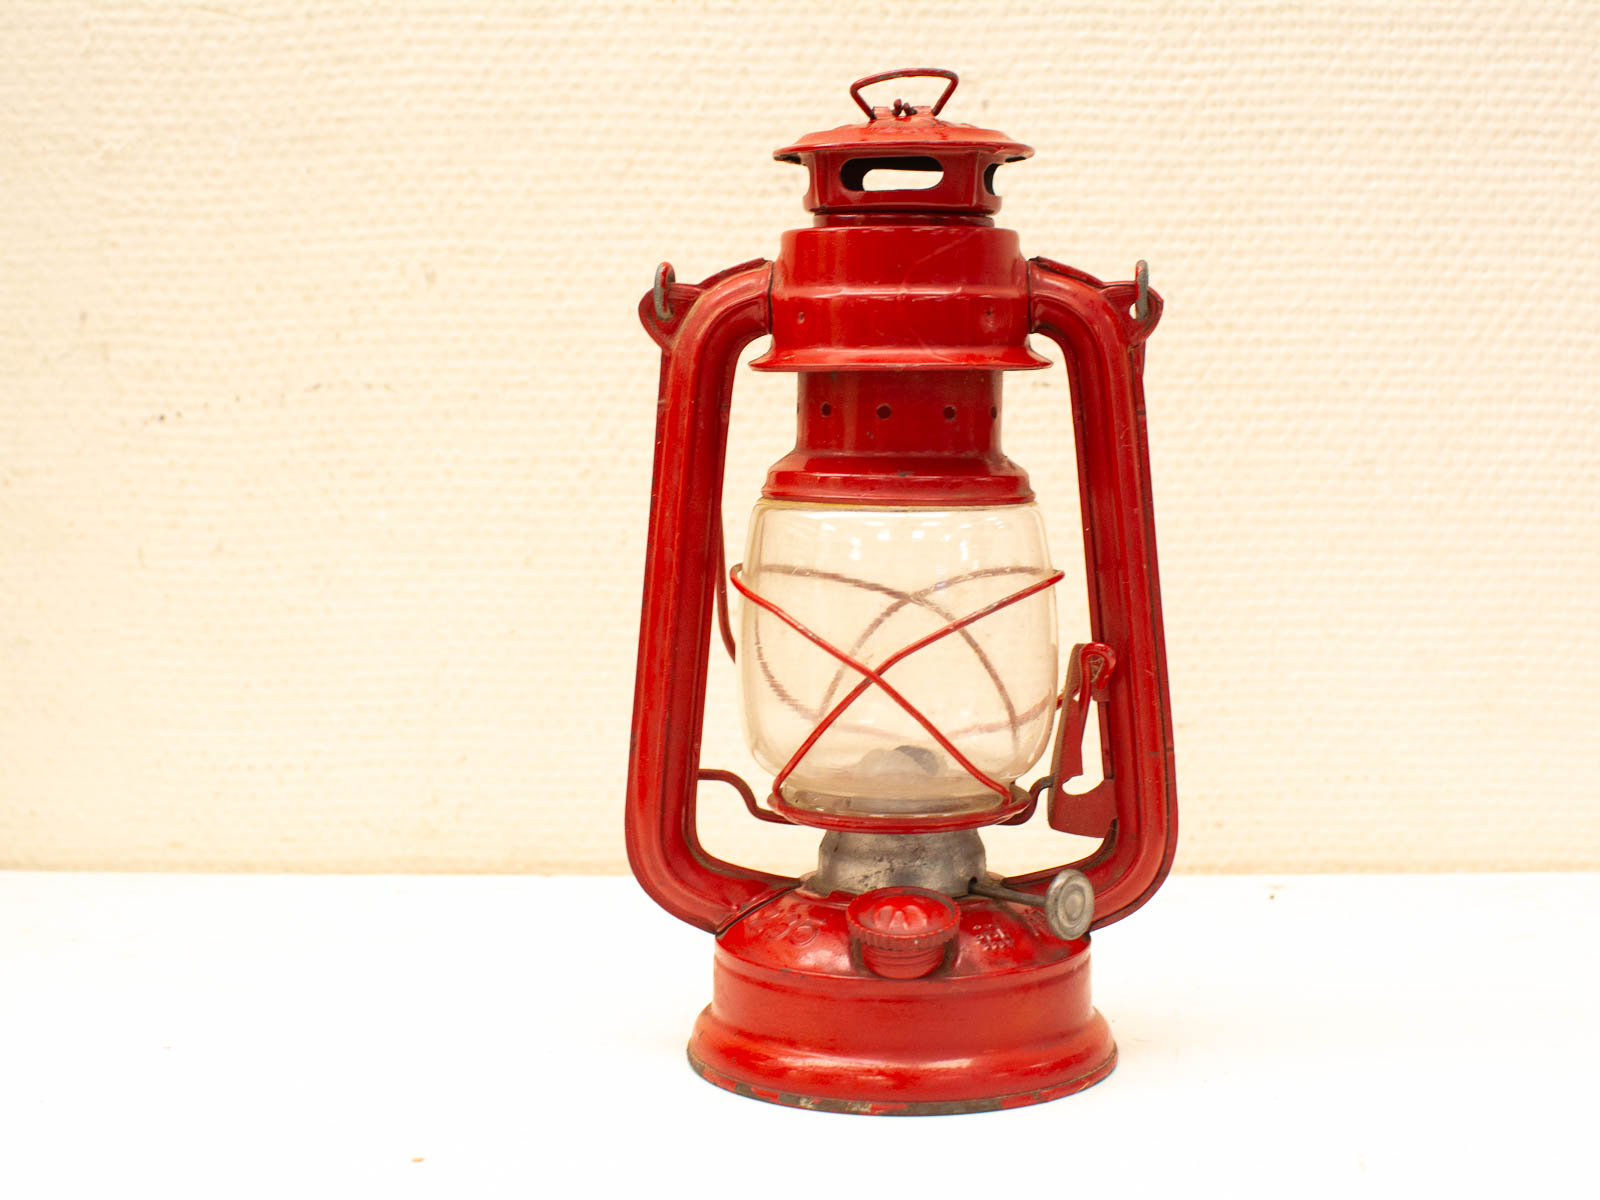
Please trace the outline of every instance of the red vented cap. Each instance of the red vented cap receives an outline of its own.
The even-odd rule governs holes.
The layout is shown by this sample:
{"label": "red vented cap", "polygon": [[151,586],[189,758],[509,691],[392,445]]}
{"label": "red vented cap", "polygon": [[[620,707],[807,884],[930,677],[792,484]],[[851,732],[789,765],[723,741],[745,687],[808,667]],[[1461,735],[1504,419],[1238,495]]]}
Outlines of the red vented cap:
{"label": "red vented cap", "polygon": [[[867,77],[851,85],[851,96],[868,118],[866,122],[809,134],[775,152],[777,160],[807,165],[813,175],[805,206],[815,213],[940,212],[991,215],[1001,206],[992,182],[995,167],[1030,157],[1033,149],[998,131],[945,121],[938,117],[958,82],[954,72],[935,68],[910,68]],[[945,85],[938,99],[930,105],[898,101],[891,107],[874,107],[861,96],[862,87],[906,77],[936,78]],[[935,181],[932,186],[883,191],[869,190],[864,179],[873,169],[928,172]]]}

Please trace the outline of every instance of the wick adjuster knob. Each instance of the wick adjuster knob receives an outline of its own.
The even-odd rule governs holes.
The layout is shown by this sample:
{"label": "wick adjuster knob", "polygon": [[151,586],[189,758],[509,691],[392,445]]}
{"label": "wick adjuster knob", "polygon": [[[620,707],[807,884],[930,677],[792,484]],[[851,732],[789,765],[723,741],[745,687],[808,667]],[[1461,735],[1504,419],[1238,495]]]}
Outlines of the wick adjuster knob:
{"label": "wick adjuster knob", "polygon": [[859,895],[847,906],[846,921],[866,967],[879,976],[895,979],[913,979],[929,974],[942,962],[947,947],[959,930],[959,915],[951,898],[930,890],[911,887],[885,887]]}
{"label": "wick adjuster knob", "polygon": [[1094,918],[1094,893],[1092,884],[1082,872],[1069,868],[1058,873],[1043,896],[1022,892],[985,880],[974,880],[970,887],[973,893],[987,897],[1025,905],[1043,910],[1051,931],[1061,938],[1069,940],[1081,937],[1088,932]]}

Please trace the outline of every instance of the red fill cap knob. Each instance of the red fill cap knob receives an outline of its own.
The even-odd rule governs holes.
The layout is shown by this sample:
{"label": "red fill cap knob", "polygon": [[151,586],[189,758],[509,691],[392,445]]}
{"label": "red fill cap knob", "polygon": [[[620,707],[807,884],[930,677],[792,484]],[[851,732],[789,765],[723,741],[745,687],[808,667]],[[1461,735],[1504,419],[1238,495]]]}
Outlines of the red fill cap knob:
{"label": "red fill cap knob", "polygon": [[874,973],[889,978],[915,978],[929,973],[940,964],[946,947],[958,931],[960,917],[951,898],[926,889],[890,886],[859,895],[847,907],[846,918],[852,935],[860,948],[864,964]]}

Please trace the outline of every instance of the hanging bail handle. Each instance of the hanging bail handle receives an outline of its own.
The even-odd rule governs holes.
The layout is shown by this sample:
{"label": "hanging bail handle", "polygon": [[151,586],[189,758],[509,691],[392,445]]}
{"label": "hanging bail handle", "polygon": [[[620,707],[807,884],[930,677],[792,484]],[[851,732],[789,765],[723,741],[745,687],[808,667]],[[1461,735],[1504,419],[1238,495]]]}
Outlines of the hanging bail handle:
{"label": "hanging bail handle", "polygon": [[[871,75],[855,81],[850,87],[850,95],[871,121],[877,119],[877,114],[872,105],[861,96],[861,88],[892,79],[908,77],[932,77],[946,79],[948,83],[937,101],[931,106],[930,115],[937,117],[949,99],[959,81],[956,73],[949,70],[933,68],[908,68]],[[896,116],[902,109],[909,115],[915,113],[916,108],[896,101]]]}

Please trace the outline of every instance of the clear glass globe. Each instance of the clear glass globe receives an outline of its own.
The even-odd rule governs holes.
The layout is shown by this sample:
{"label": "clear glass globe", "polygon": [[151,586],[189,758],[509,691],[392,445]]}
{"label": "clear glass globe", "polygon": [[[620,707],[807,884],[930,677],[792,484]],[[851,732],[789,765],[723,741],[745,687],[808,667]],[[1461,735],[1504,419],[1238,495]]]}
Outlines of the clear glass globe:
{"label": "clear glass globe", "polygon": [[[945,509],[839,506],[762,500],[753,512],[741,582],[846,654],[876,670],[902,647],[1051,576],[1043,522],[1034,503]],[[915,651],[883,671],[883,677],[935,725],[963,756],[997,782],[1009,785],[1038,760],[1049,740],[1060,682],[1054,592],[1046,588]],[[870,683],[802,757],[782,787],[785,798],[797,807],[836,813],[886,815],[962,813],[998,806],[1005,800],[963,768],[929,732],[879,687]],[[757,760],[778,773],[824,717],[865,678],[748,599],[739,614],[738,657],[745,736]]]}

